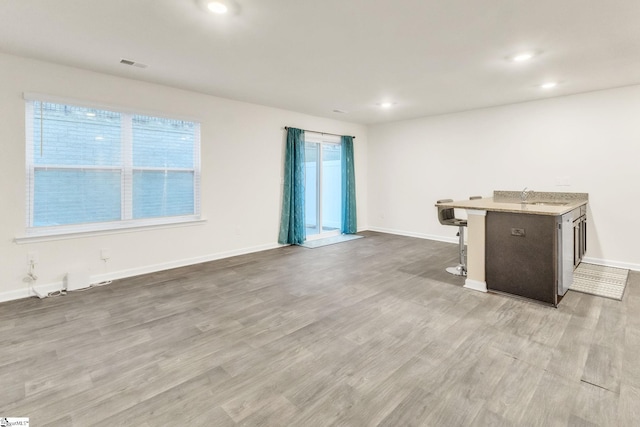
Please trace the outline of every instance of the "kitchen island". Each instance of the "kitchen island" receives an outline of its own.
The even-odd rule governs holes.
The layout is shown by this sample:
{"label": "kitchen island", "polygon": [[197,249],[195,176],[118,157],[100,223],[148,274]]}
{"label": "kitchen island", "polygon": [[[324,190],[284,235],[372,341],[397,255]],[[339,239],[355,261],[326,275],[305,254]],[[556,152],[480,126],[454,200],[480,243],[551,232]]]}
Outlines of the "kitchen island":
{"label": "kitchen island", "polygon": [[484,292],[488,290],[507,293],[557,306],[558,295],[563,295],[571,284],[573,270],[586,249],[586,206],[588,202],[588,193],[494,191],[493,197],[471,200],[464,200],[438,204],[438,206],[465,209],[468,217],[467,260],[467,275],[464,287]]}

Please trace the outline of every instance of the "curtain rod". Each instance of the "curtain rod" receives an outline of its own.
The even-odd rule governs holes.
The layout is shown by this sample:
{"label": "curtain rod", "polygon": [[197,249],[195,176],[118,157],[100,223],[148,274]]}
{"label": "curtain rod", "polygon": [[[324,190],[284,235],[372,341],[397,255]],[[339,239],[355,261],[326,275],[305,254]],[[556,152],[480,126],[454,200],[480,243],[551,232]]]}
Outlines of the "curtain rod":
{"label": "curtain rod", "polygon": [[[323,132],[311,130],[305,129],[301,129],[308,132],[311,132],[323,135],[344,136],[342,135],[335,134],[333,133]],[[283,128],[286,130],[290,129],[289,128],[287,125]],[[354,139],[357,137],[353,136],[351,137]]]}

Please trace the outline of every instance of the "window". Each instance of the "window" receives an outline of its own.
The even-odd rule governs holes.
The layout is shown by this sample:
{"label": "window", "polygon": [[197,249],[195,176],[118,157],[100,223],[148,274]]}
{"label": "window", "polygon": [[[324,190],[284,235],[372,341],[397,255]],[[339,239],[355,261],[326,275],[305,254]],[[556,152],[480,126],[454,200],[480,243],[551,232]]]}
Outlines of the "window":
{"label": "window", "polygon": [[90,107],[35,100],[28,100],[26,105],[28,194],[27,225],[28,234],[42,235],[121,228],[188,221],[199,219],[200,143],[200,124],[195,122],[134,114]]}

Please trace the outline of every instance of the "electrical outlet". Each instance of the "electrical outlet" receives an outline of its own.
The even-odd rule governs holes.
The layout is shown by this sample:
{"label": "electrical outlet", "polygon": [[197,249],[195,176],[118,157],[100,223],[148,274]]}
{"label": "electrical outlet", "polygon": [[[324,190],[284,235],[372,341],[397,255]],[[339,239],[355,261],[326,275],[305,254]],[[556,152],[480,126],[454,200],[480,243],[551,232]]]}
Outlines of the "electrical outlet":
{"label": "electrical outlet", "polygon": [[100,250],[100,258],[104,261],[106,261],[110,259],[111,258],[110,249],[104,248]]}
{"label": "electrical outlet", "polygon": [[39,256],[38,252],[29,252],[27,255],[27,265],[34,265],[38,263],[39,261]]}

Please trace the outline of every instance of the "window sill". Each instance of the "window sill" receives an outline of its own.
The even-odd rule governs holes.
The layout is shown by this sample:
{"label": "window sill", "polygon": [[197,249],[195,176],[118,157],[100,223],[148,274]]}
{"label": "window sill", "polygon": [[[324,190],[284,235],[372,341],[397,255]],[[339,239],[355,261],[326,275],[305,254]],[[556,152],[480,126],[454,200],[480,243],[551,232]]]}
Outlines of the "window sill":
{"label": "window sill", "polygon": [[161,222],[149,224],[120,224],[116,227],[101,229],[70,231],[63,231],[59,230],[55,231],[37,231],[13,238],[16,244],[25,244],[52,241],[91,237],[114,234],[132,233],[142,231],[201,225],[207,222],[206,218],[196,219],[190,218],[188,219],[173,220],[170,222]]}

